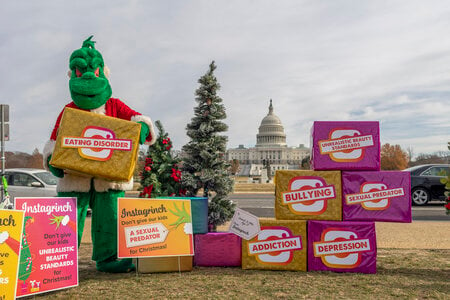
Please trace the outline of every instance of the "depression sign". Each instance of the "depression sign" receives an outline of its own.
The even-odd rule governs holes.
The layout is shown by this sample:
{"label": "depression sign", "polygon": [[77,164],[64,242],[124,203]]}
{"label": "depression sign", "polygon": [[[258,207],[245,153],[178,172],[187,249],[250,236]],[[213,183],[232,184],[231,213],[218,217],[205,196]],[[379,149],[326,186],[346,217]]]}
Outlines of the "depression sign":
{"label": "depression sign", "polygon": [[133,257],[152,257],[175,256],[193,256],[193,242],[191,208],[190,200],[186,199],[151,199],[119,198],[118,207],[118,254],[119,258]]}

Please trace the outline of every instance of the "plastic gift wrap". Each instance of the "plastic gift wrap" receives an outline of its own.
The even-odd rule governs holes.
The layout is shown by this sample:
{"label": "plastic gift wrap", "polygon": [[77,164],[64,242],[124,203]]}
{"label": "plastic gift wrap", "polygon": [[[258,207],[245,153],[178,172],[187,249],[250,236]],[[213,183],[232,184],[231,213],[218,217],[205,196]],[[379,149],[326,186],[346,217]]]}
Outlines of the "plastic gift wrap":
{"label": "plastic gift wrap", "polygon": [[194,235],[194,246],[195,252],[194,261],[194,265],[198,266],[215,267],[241,267],[241,238],[233,233],[223,232],[212,232],[210,233]]}
{"label": "plastic gift wrap", "polygon": [[373,221],[402,222],[409,223],[412,221],[411,210],[411,196],[410,173],[399,171],[369,171],[365,172],[342,172],[342,178],[343,200],[343,220],[352,221]]}
{"label": "plastic gift wrap", "polygon": [[172,199],[187,199],[191,200],[192,224],[193,230],[193,234],[200,234],[208,232],[208,197],[159,197],[157,198]]}
{"label": "plastic gift wrap", "polygon": [[290,270],[291,271],[307,271],[307,238],[306,221],[302,220],[286,220],[260,219],[261,230],[256,237],[248,241],[243,239],[242,242],[242,269]]}
{"label": "plastic gift wrap", "polygon": [[62,117],[56,141],[55,147],[50,164],[65,171],[79,174],[83,174],[115,181],[130,181],[136,164],[141,125],[138,123],[106,116],[71,108],[66,108]]}
{"label": "plastic gift wrap", "polygon": [[193,265],[193,256],[173,256],[171,257],[163,257],[141,258],[136,258],[137,271],[140,273],[150,273],[169,272],[188,271],[192,271]]}
{"label": "plastic gift wrap", "polygon": [[322,171],[300,170],[277,170],[275,177],[275,217],[279,220],[298,219],[306,220],[310,219],[325,220],[342,220],[341,178],[341,171]]}
{"label": "plastic gift wrap", "polygon": [[364,273],[376,273],[376,265],[377,251],[375,227],[374,222],[357,222],[315,221],[308,221],[308,271],[315,271],[353,272]]}
{"label": "plastic gift wrap", "polygon": [[311,168],[315,170],[380,170],[380,133],[378,121],[314,121],[311,131]]}

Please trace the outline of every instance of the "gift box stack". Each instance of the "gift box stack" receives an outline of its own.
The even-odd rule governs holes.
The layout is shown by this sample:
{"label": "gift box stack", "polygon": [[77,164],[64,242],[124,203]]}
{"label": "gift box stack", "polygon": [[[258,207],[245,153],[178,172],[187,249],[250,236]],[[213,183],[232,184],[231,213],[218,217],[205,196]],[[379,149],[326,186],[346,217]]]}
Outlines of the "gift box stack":
{"label": "gift box stack", "polygon": [[280,170],[275,173],[275,219],[260,219],[261,230],[253,239],[245,240],[233,234],[224,232],[195,234],[195,251],[194,264],[198,266],[240,266],[244,269],[260,269],[302,271],[320,271],[376,273],[377,250],[375,228],[375,222],[411,222],[410,176],[408,172],[392,171],[380,171],[380,131],[378,122],[357,122],[353,121],[333,122],[316,121],[313,125],[311,133],[311,170]]}

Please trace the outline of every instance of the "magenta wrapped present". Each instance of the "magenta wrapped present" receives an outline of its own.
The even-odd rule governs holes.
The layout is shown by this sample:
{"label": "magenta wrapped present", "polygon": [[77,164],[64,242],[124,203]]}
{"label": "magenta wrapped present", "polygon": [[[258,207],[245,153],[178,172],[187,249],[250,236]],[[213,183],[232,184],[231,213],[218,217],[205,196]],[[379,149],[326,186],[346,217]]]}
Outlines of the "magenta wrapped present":
{"label": "magenta wrapped present", "polygon": [[376,273],[376,259],[377,251],[375,225],[374,221],[372,222],[308,221],[308,271],[315,271],[353,272],[366,273]]}
{"label": "magenta wrapped present", "polygon": [[233,233],[223,232],[213,232],[215,233],[197,234],[194,235],[194,246],[195,252],[194,261],[194,265],[198,266],[217,267],[241,267],[241,238]]}
{"label": "magenta wrapped present", "polygon": [[410,172],[394,171],[368,171],[366,172],[342,172],[342,179],[343,201],[343,220],[348,221],[371,221],[402,222],[409,223],[412,221],[411,212],[411,197]]}
{"label": "magenta wrapped present", "polygon": [[316,170],[380,170],[380,137],[379,122],[375,121],[315,121],[311,130],[311,169]]}

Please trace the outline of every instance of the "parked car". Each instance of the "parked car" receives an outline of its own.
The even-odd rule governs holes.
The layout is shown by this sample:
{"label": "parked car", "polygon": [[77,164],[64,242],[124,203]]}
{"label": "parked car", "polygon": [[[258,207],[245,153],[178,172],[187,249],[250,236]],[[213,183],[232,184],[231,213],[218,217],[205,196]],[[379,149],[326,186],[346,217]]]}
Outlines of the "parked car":
{"label": "parked car", "polygon": [[445,200],[445,185],[440,182],[440,179],[445,177],[449,174],[450,170],[450,164],[429,164],[425,165],[419,165],[403,170],[411,173],[411,192],[412,204],[417,205],[423,205],[427,204],[430,200]]}
{"label": "parked car", "polygon": [[5,169],[5,176],[7,180],[8,186],[7,190],[13,202],[15,197],[52,197],[57,195],[56,189],[57,179],[54,175],[47,171],[42,169],[20,168],[15,169]]}

